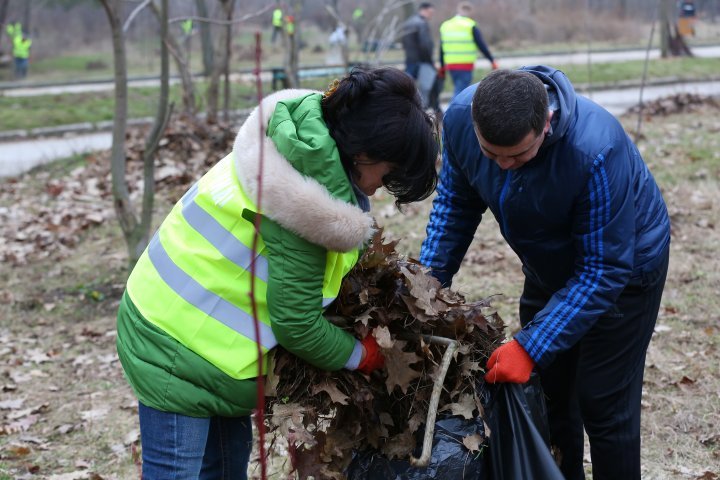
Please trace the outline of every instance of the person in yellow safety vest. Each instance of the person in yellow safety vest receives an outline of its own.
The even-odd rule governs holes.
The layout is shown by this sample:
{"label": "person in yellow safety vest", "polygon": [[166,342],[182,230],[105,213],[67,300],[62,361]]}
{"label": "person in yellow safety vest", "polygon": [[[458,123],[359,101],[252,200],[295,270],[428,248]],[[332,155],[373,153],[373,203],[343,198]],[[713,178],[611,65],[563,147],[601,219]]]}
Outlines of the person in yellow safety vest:
{"label": "person in yellow safety vest", "polygon": [[6,31],[9,36],[13,41],[15,37],[22,34],[22,26],[20,22],[16,22],[14,23],[10,22],[6,27]]}
{"label": "person in yellow safety vest", "polygon": [[294,35],[295,31],[295,19],[294,15],[287,15],[286,17],[285,15],[286,30],[288,35]]}
{"label": "person in yellow safety vest", "polygon": [[191,35],[193,30],[193,20],[191,19],[187,19],[183,21],[182,21],[180,25],[181,25],[181,30],[183,35],[187,37]]}
{"label": "person in yellow safety vest", "polygon": [[29,59],[30,47],[32,43],[32,40],[20,31],[20,34],[16,34],[13,38],[13,52],[15,68],[15,78],[20,79],[27,77]]}
{"label": "person in yellow safety vest", "polygon": [[497,69],[498,65],[487,46],[475,21],[468,17],[472,16],[473,7],[469,2],[463,1],[458,4],[457,15],[441,24],[440,29],[440,58],[441,68],[438,75],[443,79],[446,71],[450,73],[454,86],[453,98],[470,85],[478,48],[490,62],[493,70]]}
{"label": "person in yellow safety vest", "polygon": [[282,36],[283,20],[283,14],[282,9],[279,7],[273,10],[272,19],[272,23],[273,29],[271,39],[271,44],[274,44],[278,35]]}
{"label": "person in yellow safety vest", "polygon": [[[149,480],[176,478],[219,478],[218,471],[224,467],[224,478],[245,479],[253,441],[249,415],[256,406],[257,383],[268,370],[268,357],[278,344],[313,366],[327,370],[354,369],[367,375],[383,366],[384,358],[371,332],[361,340],[324,319],[323,311],[340,292],[342,279],[355,264],[374,231],[369,198],[384,185],[399,205],[428,198],[438,181],[435,166],[439,151],[432,119],[423,111],[413,80],[399,69],[387,67],[354,70],[324,93],[307,90],[283,90],[267,96],[242,125],[230,153],[207,172],[185,194],[162,223],[129,276],[117,315],[117,351],[126,377],[138,398],[142,451],[142,479]],[[264,172],[261,192],[257,177],[261,164]],[[254,285],[254,306],[250,296]]]}

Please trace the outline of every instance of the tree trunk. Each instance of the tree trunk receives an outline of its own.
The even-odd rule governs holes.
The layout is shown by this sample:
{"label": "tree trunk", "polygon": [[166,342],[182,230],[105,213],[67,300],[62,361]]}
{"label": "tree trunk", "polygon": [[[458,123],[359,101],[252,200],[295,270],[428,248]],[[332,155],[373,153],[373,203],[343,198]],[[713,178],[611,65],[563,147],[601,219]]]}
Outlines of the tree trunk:
{"label": "tree trunk", "polygon": [[134,250],[130,243],[130,233],[136,228],[137,220],[134,214],[125,177],[126,161],[125,141],[127,125],[128,98],[127,83],[127,70],[124,33],[122,27],[122,22],[119,16],[121,0],[99,0],[106,12],[111,29],[114,61],[114,79],[115,95],[113,136],[111,152],[111,177],[114,208],[128,247],[129,257],[133,257],[132,251]]}
{"label": "tree trunk", "polygon": [[161,62],[160,93],[157,112],[153,126],[147,138],[143,155],[143,193],[141,219],[140,224],[130,233],[128,242],[130,256],[129,261],[131,265],[135,264],[148,244],[149,240],[154,200],[154,159],[157,148],[170,116],[172,106],[168,104],[169,92],[169,67],[168,36],[168,0],[161,0],[160,25]]}
{"label": "tree trunk", "polygon": [[167,122],[170,110],[168,106],[169,88],[169,59],[167,41],[168,31],[167,10],[167,0],[161,0],[161,78],[158,111],[155,122],[146,142],[143,158],[143,178],[144,182],[142,208],[139,223],[131,202],[126,177],[126,160],[125,141],[127,126],[127,105],[128,101],[125,41],[120,14],[122,0],[100,0],[106,11],[112,34],[114,61],[115,93],[115,111],[113,129],[113,140],[111,152],[111,174],[113,201],[116,213],[127,245],[129,267],[133,267],[148,244],[154,200],[154,154]]}
{"label": "tree trunk", "polygon": [[[177,38],[168,31],[167,37],[167,46],[175,61],[176,67],[180,76],[182,92],[183,112],[191,116],[195,116],[196,112],[195,96],[189,54],[189,50],[182,48]],[[150,4],[153,13],[162,26],[161,11],[154,1]]]}
{"label": "tree trunk", "polygon": [[223,106],[223,119],[225,123],[229,123],[229,113],[231,93],[230,88],[231,86],[229,77],[232,46],[232,23],[235,1],[229,1],[223,5],[226,9],[226,20],[230,23],[226,26],[225,39],[225,44],[223,60],[224,83]]}
{"label": "tree trunk", "polygon": [[[3,40],[6,36],[5,33],[5,29],[7,22],[7,15],[9,0],[0,0],[0,28],[2,28],[2,31],[0,31],[0,52],[2,52],[2,44]],[[9,48],[12,49],[12,46]]]}
{"label": "tree trunk", "polygon": [[670,55],[670,23],[669,25],[670,0],[660,0],[659,24],[660,26],[660,42],[661,58],[668,58]]}
{"label": "tree trunk", "polygon": [[[203,60],[204,75],[208,76],[212,74],[214,62],[214,50],[210,25],[206,22],[200,22],[199,28],[200,32],[202,56]],[[195,0],[198,17],[208,18],[208,9],[205,0]]]}
{"label": "tree trunk", "polygon": [[624,20],[627,16],[627,0],[619,0],[618,5],[618,16]]}
{"label": "tree trunk", "polygon": [[31,12],[32,0],[25,0],[24,4],[23,17],[23,31],[29,35],[31,34],[31,21],[32,17]]}
{"label": "tree trunk", "polygon": [[291,31],[288,31],[286,23],[286,29],[284,33],[287,37],[287,46],[285,60],[285,72],[289,88],[299,88],[300,86],[298,73],[299,69],[300,26],[299,15],[302,9],[303,4],[303,0],[296,0],[291,3],[289,13],[294,19],[294,24]]}

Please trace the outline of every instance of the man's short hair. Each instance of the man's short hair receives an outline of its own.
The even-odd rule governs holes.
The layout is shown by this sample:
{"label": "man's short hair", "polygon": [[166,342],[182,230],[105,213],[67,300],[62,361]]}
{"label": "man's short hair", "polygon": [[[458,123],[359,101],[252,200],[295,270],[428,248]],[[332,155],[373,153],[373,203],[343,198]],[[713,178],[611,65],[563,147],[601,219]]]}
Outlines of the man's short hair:
{"label": "man's short hair", "polygon": [[473,96],[471,111],[473,123],[484,139],[491,144],[501,146],[515,146],[532,131],[539,135],[544,129],[548,115],[548,96],[543,82],[533,74],[524,71],[512,70],[495,70],[486,76],[479,84]]}
{"label": "man's short hair", "polygon": [[429,2],[421,2],[418,7],[418,10],[423,10],[431,8],[435,8],[433,4]]}
{"label": "man's short hair", "polygon": [[458,4],[457,9],[457,13],[464,16],[468,16],[472,14],[473,10],[473,7],[471,3],[467,1],[462,1]]}

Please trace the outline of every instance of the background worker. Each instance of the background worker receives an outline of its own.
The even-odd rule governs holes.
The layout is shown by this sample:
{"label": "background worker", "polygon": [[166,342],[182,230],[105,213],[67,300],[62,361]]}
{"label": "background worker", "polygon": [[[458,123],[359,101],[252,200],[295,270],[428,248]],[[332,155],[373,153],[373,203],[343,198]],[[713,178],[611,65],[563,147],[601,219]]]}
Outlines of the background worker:
{"label": "background worker", "polygon": [[435,11],[434,6],[426,1],[419,4],[418,11],[406,20],[401,26],[402,44],[405,56],[405,72],[415,80],[422,97],[424,108],[430,107],[430,96],[436,76],[436,70],[432,59],[434,43],[429,23]]}
{"label": "background worker", "polygon": [[[399,205],[424,199],[433,192],[437,178],[435,167],[438,151],[432,119],[423,112],[413,81],[404,72],[392,68],[356,69],[324,94],[307,90],[285,90],[267,96],[240,128],[232,151],[192,186],[163,222],[130,275],[118,312],[117,349],[126,377],[138,397],[144,480],[179,478],[246,478],[248,459],[253,445],[249,413],[256,407],[259,347],[264,359],[277,344],[318,368],[360,370],[367,375],[383,365],[383,357],[372,334],[361,341],[324,319],[323,310],[338,295],[343,277],[351,270],[375,230],[368,197],[384,185]],[[262,205],[255,205],[259,196],[258,171],[263,160]],[[262,209],[257,249],[253,249],[259,210]],[[254,281],[256,310],[249,298]],[[259,321],[260,335],[255,334],[254,313]]]}
{"label": "background worker", "polygon": [[454,86],[453,97],[457,96],[460,92],[470,85],[478,48],[490,62],[493,70],[497,69],[498,65],[487,46],[475,21],[471,17],[474,8],[469,2],[463,1],[458,4],[456,15],[440,25],[440,53],[441,75],[443,77],[446,71],[450,73]]}
{"label": "background worker", "polygon": [[272,17],[272,24],[273,28],[271,38],[271,44],[275,44],[276,39],[279,34],[282,38],[283,20],[283,12],[279,5],[278,7],[273,10]]}
{"label": "background worker", "polygon": [[504,238],[521,260],[525,281],[519,307],[521,330],[492,354],[487,363],[486,382],[526,383],[534,367],[538,369],[547,401],[551,442],[559,451],[561,470],[567,480],[583,479],[584,428],[589,438],[594,479],[640,479],[640,404],[646,351],[656,322],[668,266],[670,235],[670,221],[662,195],[640,154],[615,117],[590,100],[577,94],[564,73],[544,65],[513,70],[497,70],[456,97],[446,109],[443,125],[443,158],[438,195],[434,200],[420,259],[444,285],[448,285],[459,267],[484,213],[490,208]]}
{"label": "background worker", "polygon": [[12,39],[15,71],[15,78],[22,79],[27,77],[30,52],[30,48],[33,41],[20,30],[20,34],[16,33]]}

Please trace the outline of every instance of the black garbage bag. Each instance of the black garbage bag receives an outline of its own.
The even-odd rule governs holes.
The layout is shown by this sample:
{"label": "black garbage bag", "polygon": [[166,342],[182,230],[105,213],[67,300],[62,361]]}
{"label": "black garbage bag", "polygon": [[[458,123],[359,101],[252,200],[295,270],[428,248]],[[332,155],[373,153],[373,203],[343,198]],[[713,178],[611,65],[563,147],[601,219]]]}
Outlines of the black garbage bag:
{"label": "black garbage bag", "polygon": [[[436,421],[430,463],[426,468],[415,468],[405,459],[396,459],[390,460],[377,451],[367,450],[355,455],[347,471],[347,480],[428,480],[432,479],[455,480],[482,480],[488,478],[486,461],[482,450],[473,454],[464,447],[462,438],[477,433],[483,435],[484,430],[482,418],[469,420],[456,416],[447,416]],[[423,432],[418,435],[418,447],[414,453],[416,457],[420,456]]]}
{"label": "black garbage bag", "polygon": [[527,384],[499,384],[495,386],[485,385],[489,392],[489,400],[485,408],[488,426],[490,430],[489,447],[488,452],[490,476],[493,480],[519,480],[523,479],[546,480],[565,480],[550,452],[549,443],[549,430],[547,422],[547,413],[539,378],[534,373]]}
{"label": "black garbage bag", "polygon": [[[481,381],[478,390],[481,397],[489,430],[489,444],[473,456],[462,444],[463,437],[476,433],[485,434],[482,418],[467,420],[461,417],[449,416],[436,421],[431,459],[427,468],[415,468],[405,459],[390,460],[377,451],[367,450],[355,455],[347,471],[347,480],[428,480],[432,479],[455,480],[565,480],[550,453],[547,413],[539,378],[534,373],[527,384],[508,384],[488,385]],[[419,456],[423,433],[419,432],[415,456]]]}

